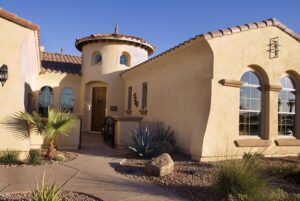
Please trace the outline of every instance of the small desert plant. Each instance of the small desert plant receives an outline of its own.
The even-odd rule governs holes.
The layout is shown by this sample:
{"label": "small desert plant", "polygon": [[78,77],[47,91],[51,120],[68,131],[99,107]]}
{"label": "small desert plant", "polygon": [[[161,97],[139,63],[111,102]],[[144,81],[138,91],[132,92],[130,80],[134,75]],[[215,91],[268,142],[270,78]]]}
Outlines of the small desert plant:
{"label": "small desert plant", "polygon": [[189,168],[186,172],[187,174],[192,175],[193,175],[193,176],[198,174],[200,172],[199,168],[195,167],[191,167],[193,168]]}
{"label": "small desert plant", "polygon": [[33,150],[30,150],[27,156],[27,160],[29,164],[36,165],[42,164],[41,163],[42,158],[41,151],[36,149],[31,149]]}
{"label": "small desert plant", "polygon": [[64,155],[62,154],[56,154],[56,157],[55,155],[54,160],[59,161],[65,161],[66,159]]}
{"label": "small desert plant", "polygon": [[213,186],[216,190],[220,196],[228,200],[231,195],[234,199],[238,199],[242,196],[246,196],[254,200],[260,200],[261,196],[266,184],[263,178],[263,172],[259,165],[254,165],[251,159],[249,160],[229,160],[223,161],[218,163],[214,175]]}
{"label": "small desert plant", "polygon": [[291,165],[286,165],[277,167],[272,169],[271,172],[276,176],[282,179],[284,179],[290,181],[294,183],[300,184],[300,165],[293,165],[289,164]]}
{"label": "small desert plant", "polygon": [[42,179],[41,187],[40,188],[37,181],[37,183],[36,187],[31,193],[31,200],[34,201],[59,201],[59,199],[60,191],[58,187],[54,184],[50,186],[46,185],[45,182],[45,174]]}
{"label": "small desert plant", "polygon": [[244,153],[243,158],[245,160],[249,160],[249,159],[257,161],[259,161],[264,158],[264,155],[260,153],[257,152],[253,153],[247,152],[249,153]]}
{"label": "small desert plant", "polygon": [[162,142],[166,142],[166,141],[170,143],[170,144],[174,146],[176,143],[175,134],[174,136],[174,131],[170,126],[166,129],[158,125],[156,130],[154,130],[153,136],[154,134],[153,141],[153,142],[158,143]]}
{"label": "small desert plant", "polygon": [[151,148],[153,137],[151,134],[150,129],[146,128],[141,128],[141,127],[137,129],[130,133],[132,137],[133,141],[133,144],[128,146],[128,149],[132,151],[137,154],[138,154],[138,156],[145,158],[151,157],[151,156],[153,153],[153,149]]}
{"label": "small desert plant", "polygon": [[7,150],[0,153],[0,163],[7,164],[15,164],[19,163],[19,152],[15,150],[8,150],[10,149]]}

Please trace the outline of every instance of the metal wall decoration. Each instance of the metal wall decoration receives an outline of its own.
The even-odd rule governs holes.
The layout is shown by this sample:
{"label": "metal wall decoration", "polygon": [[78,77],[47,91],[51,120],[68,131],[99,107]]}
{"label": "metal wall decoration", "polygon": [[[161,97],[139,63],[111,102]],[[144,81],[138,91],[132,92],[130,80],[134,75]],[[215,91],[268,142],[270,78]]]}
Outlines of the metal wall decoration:
{"label": "metal wall decoration", "polygon": [[270,38],[270,42],[268,46],[269,46],[269,58],[271,59],[280,57],[279,56],[279,50],[280,52],[279,48],[280,46],[279,42],[279,38],[277,37],[273,38]]}
{"label": "metal wall decoration", "polygon": [[7,65],[3,64],[1,68],[0,69],[0,81],[2,85],[3,86],[5,85],[3,84],[7,81],[8,77],[8,69]]}
{"label": "metal wall decoration", "polygon": [[139,104],[139,103],[137,99],[137,94],[135,93],[134,92],[133,97],[134,104],[137,108]]}

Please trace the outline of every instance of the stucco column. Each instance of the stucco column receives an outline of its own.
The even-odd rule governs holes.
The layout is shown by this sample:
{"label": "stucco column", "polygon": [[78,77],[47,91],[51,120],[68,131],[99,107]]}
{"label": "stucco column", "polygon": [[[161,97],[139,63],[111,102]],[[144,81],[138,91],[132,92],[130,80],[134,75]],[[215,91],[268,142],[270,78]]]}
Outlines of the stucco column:
{"label": "stucco column", "polygon": [[267,114],[268,112],[268,117],[266,120],[266,126],[268,126],[269,136],[265,136],[268,138],[266,139],[272,140],[276,139],[278,136],[278,98],[279,92],[281,89],[282,88],[278,85],[269,85],[268,87],[268,91],[269,99],[267,103],[265,103],[269,106],[268,109]]}

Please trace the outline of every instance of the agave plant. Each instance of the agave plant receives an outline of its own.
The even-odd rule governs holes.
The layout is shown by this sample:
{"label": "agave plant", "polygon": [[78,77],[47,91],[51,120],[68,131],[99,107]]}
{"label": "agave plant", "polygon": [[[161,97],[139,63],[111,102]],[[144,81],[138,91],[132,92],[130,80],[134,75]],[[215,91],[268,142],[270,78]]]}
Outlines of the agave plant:
{"label": "agave plant", "polygon": [[30,113],[24,112],[20,112],[14,117],[16,118],[23,121],[27,123],[28,127],[28,131],[30,129],[29,128],[34,130],[41,135],[42,135],[49,141],[49,145],[48,147],[46,156],[51,160],[55,157],[56,145],[56,140],[59,135],[68,135],[75,123],[75,117],[70,113],[63,112],[59,111],[55,111],[54,109],[49,108],[48,111],[48,118],[43,118],[38,114],[36,112]]}
{"label": "agave plant", "polygon": [[161,126],[157,125],[157,129],[155,131],[153,141],[157,143],[163,142],[167,141],[168,142],[172,145],[174,146],[176,143],[175,134],[174,136],[174,131],[170,126],[166,129],[165,129]]}
{"label": "agave plant", "polygon": [[58,188],[58,186],[54,184],[50,186],[45,184],[45,175],[44,173],[42,180],[41,187],[39,187],[38,181],[36,187],[31,193],[31,200],[34,201],[59,201],[60,199],[59,194],[60,196],[60,188]]}
{"label": "agave plant", "polygon": [[146,158],[150,157],[154,150],[151,147],[153,139],[153,135],[151,135],[151,133],[150,129],[146,127],[145,128],[141,128],[141,127],[136,129],[132,132],[130,134],[132,137],[133,141],[133,145],[130,145],[129,144],[128,149],[136,153],[141,157]]}

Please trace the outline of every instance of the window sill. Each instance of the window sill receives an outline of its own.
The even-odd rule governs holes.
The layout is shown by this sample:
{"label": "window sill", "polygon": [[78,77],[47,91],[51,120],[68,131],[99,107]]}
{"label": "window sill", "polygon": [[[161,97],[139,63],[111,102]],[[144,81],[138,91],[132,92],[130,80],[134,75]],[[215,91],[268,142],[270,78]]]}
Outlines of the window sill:
{"label": "window sill", "polygon": [[124,111],[127,113],[125,114],[131,115],[133,113],[131,112],[133,111],[129,110]]}
{"label": "window sill", "polygon": [[143,115],[147,115],[147,110],[146,109],[142,109],[138,111],[141,113],[139,114]]}
{"label": "window sill", "polygon": [[298,139],[278,139],[276,140],[275,141],[276,145],[279,146],[300,146],[300,140]]}
{"label": "window sill", "polygon": [[256,139],[238,139],[240,140],[235,140],[234,142],[237,147],[267,147],[271,145],[271,141],[270,140]]}

